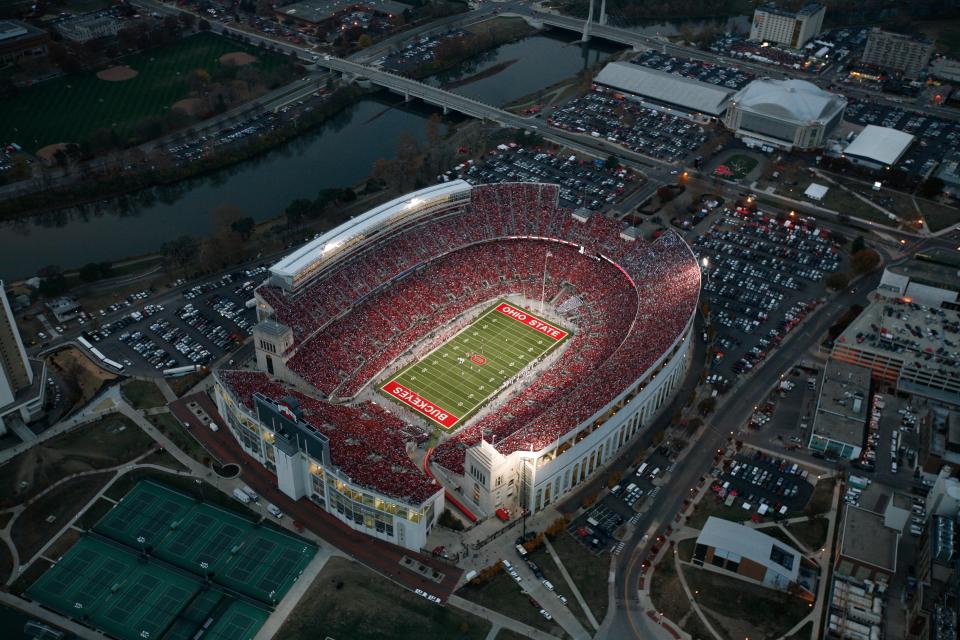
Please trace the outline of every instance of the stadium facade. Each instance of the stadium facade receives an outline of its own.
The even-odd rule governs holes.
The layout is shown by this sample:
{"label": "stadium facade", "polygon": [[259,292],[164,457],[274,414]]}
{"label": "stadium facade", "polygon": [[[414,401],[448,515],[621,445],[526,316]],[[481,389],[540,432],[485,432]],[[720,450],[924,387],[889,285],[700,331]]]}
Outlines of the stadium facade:
{"label": "stadium facade", "polygon": [[[215,399],[229,432],[246,451],[277,476],[278,487],[294,499],[306,497],[356,530],[413,549],[421,549],[448,499],[472,518],[491,517],[498,509],[540,511],[603,468],[640,432],[678,388],[690,363],[701,270],[688,245],[672,231],[649,243],[626,232],[624,225],[600,215],[585,216],[559,207],[557,185],[518,183],[475,186],[456,180],[414,192],[366,212],[310,242],[273,265],[268,280],[255,291],[259,321],[253,332],[257,369],[215,371]],[[538,302],[571,332],[566,344],[542,362],[533,362],[435,448],[421,453],[443,403],[441,397],[426,397],[405,405],[381,392],[382,382],[450,340],[495,299],[529,307]]]}
{"label": "stadium facade", "polygon": [[764,78],[753,81],[734,95],[729,102],[724,118],[725,125],[746,142],[761,145],[770,145],[784,150],[821,148],[840,123],[847,103],[844,97],[824,91],[810,82],[799,80],[778,80]]}

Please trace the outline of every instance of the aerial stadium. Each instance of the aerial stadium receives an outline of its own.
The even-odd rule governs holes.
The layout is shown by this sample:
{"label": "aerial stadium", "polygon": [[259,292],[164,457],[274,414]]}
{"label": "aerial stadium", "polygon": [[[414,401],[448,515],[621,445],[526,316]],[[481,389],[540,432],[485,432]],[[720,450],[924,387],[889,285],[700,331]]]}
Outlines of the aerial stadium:
{"label": "aerial stadium", "polygon": [[[471,520],[542,510],[607,465],[646,425],[679,387],[690,361],[701,274],[696,258],[681,237],[671,231],[650,242],[627,232],[625,224],[589,211],[560,208],[557,185],[528,183],[478,185],[453,181],[417,191],[372,209],[313,240],[273,265],[267,280],[256,289],[255,367],[215,371],[215,400],[231,434],[247,452],[277,476],[278,487],[294,499],[305,497],[357,530],[411,549],[425,548],[427,535],[448,502]],[[423,445],[435,434],[439,443],[424,454]]]}

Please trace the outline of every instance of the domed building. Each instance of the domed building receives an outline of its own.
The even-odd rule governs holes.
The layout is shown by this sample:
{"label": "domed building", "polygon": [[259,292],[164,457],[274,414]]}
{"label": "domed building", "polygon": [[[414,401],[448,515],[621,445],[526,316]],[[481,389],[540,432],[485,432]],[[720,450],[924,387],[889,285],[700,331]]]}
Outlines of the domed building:
{"label": "domed building", "polygon": [[794,79],[782,80],[763,78],[754,81],[736,93],[730,101],[724,117],[724,124],[748,144],[768,145],[787,150],[820,148],[842,120],[847,103],[844,97],[827,92],[807,81]]}

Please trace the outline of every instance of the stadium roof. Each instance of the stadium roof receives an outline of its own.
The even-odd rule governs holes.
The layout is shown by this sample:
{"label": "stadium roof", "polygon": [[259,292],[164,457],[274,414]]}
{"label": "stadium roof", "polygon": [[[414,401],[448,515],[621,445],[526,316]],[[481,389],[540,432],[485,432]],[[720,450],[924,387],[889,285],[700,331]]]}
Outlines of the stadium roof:
{"label": "stadium roof", "polygon": [[[732,553],[757,563],[786,577],[792,582],[797,582],[801,555],[799,551],[758,530],[724,519],[711,516],[706,522],[697,539],[697,543]],[[789,566],[773,560],[774,555],[784,560]],[[786,553],[774,554],[774,547]]]}
{"label": "stadium roof", "polygon": [[731,101],[739,107],[770,117],[798,122],[828,121],[845,108],[847,102],[843,97],[824,91],[812,83],[802,80],[776,80],[768,78],[761,78],[753,81],[734,95]]}
{"label": "stadium roof", "polygon": [[890,166],[898,162],[914,140],[914,136],[908,133],[887,127],[872,125],[867,126],[846,148],[843,154],[873,161]]}
{"label": "stadium roof", "polygon": [[470,184],[461,179],[425,188],[397,198],[372,209],[323,234],[294,251],[273,265],[270,270],[273,275],[285,279],[291,278],[315,262],[326,253],[336,254],[336,249],[353,239],[361,237],[378,227],[405,208],[412,208],[428,200],[439,199],[471,189]]}
{"label": "stadium roof", "polygon": [[732,91],[716,85],[660,71],[628,62],[613,62],[606,65],[596,77],[595,82],[633,94],[646,97],[693,111],[715,116],[721,115]]}

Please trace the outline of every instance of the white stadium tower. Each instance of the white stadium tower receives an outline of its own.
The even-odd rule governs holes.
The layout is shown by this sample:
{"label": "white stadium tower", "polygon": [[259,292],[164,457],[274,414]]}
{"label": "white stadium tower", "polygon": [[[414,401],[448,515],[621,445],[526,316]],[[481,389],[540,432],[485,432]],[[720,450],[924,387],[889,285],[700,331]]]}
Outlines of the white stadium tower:
{"label": "white stadium tower", "polygon": [[[627,232],[624,224],[584,210],[572,211],[558,207],[558,186],[523,182],[475,186],[457,180],[414,192],[370,210],[296,250],[270,268],[270,276],[256,291],[258,323],[254,331],[257,370],[216,370],[216,405],[242,448],[276,475],[279,488],[294,499],[307,498],[358,531],[413,549],[421,549],[447,501],[474,520],[497,513],[541,510],[608,465],[639,433],[679,387],[689,366],[700,287],[700,268],[688,245],[672,231],[649,243]],[[513,320],[525,319],[541,339],[563,340],[524,367],[460,418],[446,422],[448,407],[403,388],[390,398],[383,383],[442,346],[484,314],[498,311]],[[437,448],[417,452],[437,427],[445,427]]]}

